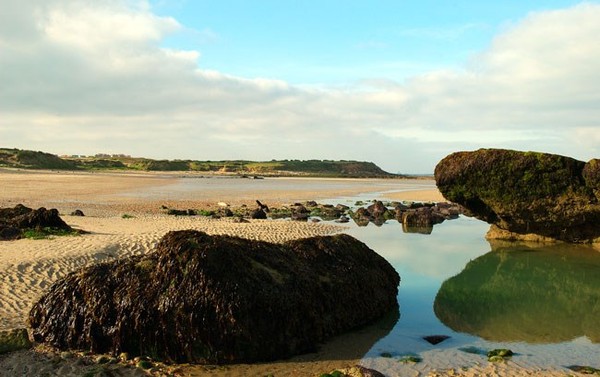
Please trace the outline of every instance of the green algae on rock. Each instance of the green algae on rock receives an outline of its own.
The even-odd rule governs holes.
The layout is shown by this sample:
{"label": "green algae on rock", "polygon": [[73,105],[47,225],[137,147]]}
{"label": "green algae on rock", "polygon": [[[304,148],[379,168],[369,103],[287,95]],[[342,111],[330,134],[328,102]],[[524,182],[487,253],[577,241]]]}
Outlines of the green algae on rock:
{"label": "green algae on rock", "polygon": [[459,204],[466,208],[466,213],[496,226],[500,229],[519,235],[534,234],[565,242],[591,242],[600,237],[600,208],[599,199],[600,165],[596,159],[587,163],[563,156],[551,154],[497,149],[481,149],[473,152],[456,152],[442,159],[435,168],[435,177],[437,186],[446,199]]}

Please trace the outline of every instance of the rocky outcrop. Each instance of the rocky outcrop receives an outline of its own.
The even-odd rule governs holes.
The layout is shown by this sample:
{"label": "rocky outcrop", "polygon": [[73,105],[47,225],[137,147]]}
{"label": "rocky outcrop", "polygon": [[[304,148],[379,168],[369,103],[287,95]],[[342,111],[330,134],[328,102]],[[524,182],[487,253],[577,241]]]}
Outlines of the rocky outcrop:
{"label": "rocky outcrop", "polygon": [[390,264],[361,242],[347,235],[311,238],[279,244],[274,244],[226,236],[210,236],[201,232],[189,230],[167,233],[153,253],[89,267],[73,273],[54,284],[32,309],[29,317],[34,339],[64,349],[83,349],[116,355],[127,351],[131,356],[142,355],[173,362],[226,363],[273,360],[315,350],[317,344],[332,336],[372,321],[397,308],[397,292],[399,276]]}
{"label": "rocky outcrop", "polygon": [[61,230],[67,232],[75,231],[61,219],[57,209],[52,209],[48,210],[44,207],[34,210],[21,204],[19,204],[13,208],[0,208],[0,240],[15,240],[23,237],[24,231],[29,230],[35,230],[40,232]]}
{"label": "rocky outcrop", "polygon": [[495,235],[505,234],[501,237],[516,238],[520,235],[533,234],[557,240],[572,242],[590,242],[600,237],[600,205],[598,201],[600,197],[600,164],[597,159],[586,163],[567,157],[549,154],[496,149],[481,149],[473,152],[458,152],[445,157],[435,168],[435,178],[439,189],[445,198],[466,208],[466,213],[485,221],[506,232],[493,231]]}

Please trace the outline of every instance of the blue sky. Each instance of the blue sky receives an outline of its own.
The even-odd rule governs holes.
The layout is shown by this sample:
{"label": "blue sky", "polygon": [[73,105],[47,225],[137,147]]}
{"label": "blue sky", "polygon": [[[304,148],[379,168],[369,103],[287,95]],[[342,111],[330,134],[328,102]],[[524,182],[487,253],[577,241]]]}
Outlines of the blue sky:
{"label": "blue sky", "polygon": [[160,159],[338,159],[372,161],[390,172],[431,173],[438,161],[454,151],[484,148],[506,148],[564,154],[584,161],[600,156],[600,1],[592,1],[294,1],[76,0],[0,0],[0,138],[2,146],[41,150],[58,154],[122,153]]}
{"label": "blue sky", "polygon": [[384,79],[401,80],[436,69],[460,69],[469,63],[470,57],[484,50],[498,33],[514,24],[531,12],[562,8],[575,5],[578,1],[434,1],[187,1],[152,1],[152,8],[157,14],[176,18],[187,30],[165,39],[162,44],[169,47],[201,51],[200,67],[249,78],[260,77],[280,79],[296,85],[344,85],[366,79]]}

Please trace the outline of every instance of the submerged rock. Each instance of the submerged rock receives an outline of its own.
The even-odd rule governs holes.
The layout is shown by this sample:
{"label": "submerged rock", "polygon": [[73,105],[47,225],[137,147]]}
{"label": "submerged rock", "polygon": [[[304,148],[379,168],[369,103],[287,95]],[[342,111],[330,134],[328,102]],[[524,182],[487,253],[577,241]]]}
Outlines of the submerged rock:
{"label": "submerged rock", "polygon": [[274,360],[316,350],[317,344],[334,335],[371,322],[397,308],[396,296],[400,277],[387,261],[359,241],[347,235],[308,238],[280,244],[274,244],[226,236],[210,236],[201,232],[189,230],[167,233],[153,253],[89,267],[73,273],[55,283],[31,310],[29,318],[35,340],[63,349],[85,349],[99,353],[139,355],[175,362],[226,363]]}
{"label": "submerged rock", "polygon": [[438,163],[435,170],[436,183],[442,194],[449,200],[464,206],[470,215],[494,225],[503,232],[496,231],[489,237],[518,238],[514,235],[534,234],[556,240],[571,242],[591,242],[600,236],[600,184],[600,164],[597,159],[586,163],[571,158],[558,155],[497,149],[482,149],[472,152],[459,152],[451,154]]}

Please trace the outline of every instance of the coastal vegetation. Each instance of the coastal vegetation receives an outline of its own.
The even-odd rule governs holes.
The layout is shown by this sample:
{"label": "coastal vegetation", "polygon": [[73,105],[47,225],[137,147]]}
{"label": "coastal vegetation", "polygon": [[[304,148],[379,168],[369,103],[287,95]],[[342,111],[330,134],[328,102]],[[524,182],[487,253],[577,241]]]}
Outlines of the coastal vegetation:
{"label": "coastal vegetation", "polygon": [[46,152],[4,148],[0,148],[0,167],[31,169],[76,170],[117,170],[182,172],[186,171],[261,176],[305,176],[328,177],[371,178],[386,178],[399,177],[399,175],[386,172],[372,162],[341,160],[337,161],[329,160],[282,160],[260,161],[236,160],[201,161],[197,160],[157,160],[146,158],[131,157],[126,155],[68,156],[60,157]]}

